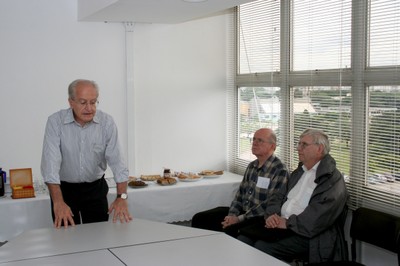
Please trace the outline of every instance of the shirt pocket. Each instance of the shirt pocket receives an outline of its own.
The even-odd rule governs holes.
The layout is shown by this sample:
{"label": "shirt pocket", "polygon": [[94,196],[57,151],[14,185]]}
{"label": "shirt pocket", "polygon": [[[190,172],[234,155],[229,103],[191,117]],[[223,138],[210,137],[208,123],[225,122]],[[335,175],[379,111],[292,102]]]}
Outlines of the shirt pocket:
{"label": "shirt pocket", "polygon": [[93,143],[92,146],[92,151],[94,158],[96,158],[97,161],[102,161],[104,157],[105,147],[106,146],[97,143]]}

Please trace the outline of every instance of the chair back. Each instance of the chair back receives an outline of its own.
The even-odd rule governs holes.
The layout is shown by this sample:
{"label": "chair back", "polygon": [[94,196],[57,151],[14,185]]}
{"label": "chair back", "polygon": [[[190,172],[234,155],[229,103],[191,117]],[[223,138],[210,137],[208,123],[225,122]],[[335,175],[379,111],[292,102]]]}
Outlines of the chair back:
{"label": "chair back", "polygon": [[400,230],[397,237],[397,249],[398,265],[400,266]]}
{"label": "chair back", "polygon": [[352,240],[351,248],[352,260],[356,262],[356,240],[358,240],[380,247],[398,254],[399,258],[399,266],[400,266],[399,242],[398,238],[400,226],[400,217],[374,210],[362,207],[361,207],[353,212],[353,214],[350,231],[350,236]]}

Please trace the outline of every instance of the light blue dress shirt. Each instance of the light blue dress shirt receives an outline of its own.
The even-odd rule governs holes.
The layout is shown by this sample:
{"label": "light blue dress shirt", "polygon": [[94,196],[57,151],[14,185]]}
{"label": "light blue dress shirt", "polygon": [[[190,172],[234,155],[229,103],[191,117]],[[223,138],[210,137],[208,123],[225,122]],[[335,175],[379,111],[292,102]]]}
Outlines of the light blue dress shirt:
{"label": "light blue dress shirt", "polygon": [[108,164],[114,174],[114,178],[117,183],[128,181],[129,174],[125,161],[123,157],[118,139],[118,131],[115,122],[111,116],[98,109],[92,121],[82,126],[74,120],[73,112],[70,107],[69,109],[61,110],[51,115],[48,119],[46,126],[43,145],[41,164],[41,172],[45,183],[60,184],[60,180],[72,183],[92,182],[101,178],[105,172]]}

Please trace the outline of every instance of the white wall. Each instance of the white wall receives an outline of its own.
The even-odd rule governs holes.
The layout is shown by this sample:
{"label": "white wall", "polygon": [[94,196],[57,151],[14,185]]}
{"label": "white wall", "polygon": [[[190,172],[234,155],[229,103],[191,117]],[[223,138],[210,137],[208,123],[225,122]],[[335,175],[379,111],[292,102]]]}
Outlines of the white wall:
{"label": "white wall", "polygon": [[113,115],[120,129],[121,137],[126,139],[125,133],[126,129],[125,124],[126,117],[124,101],[125,95],[125,59],[124,42],[125,31],[122,24],[89,23],[77,22],[77,1],[65,0],[54,1],[50,0],[2,0],[0,4],[0,118],[1,125],[0,142],[0,165],[6,169],[32,167],[35,178],[40,176],[40,162],[44,129],[47,118],[51,113],[68,107],[67,96],[67,85],[76,78],[86,78],[96,80],[100,87],[100,107]]}
{"label": "white wall", "polygon": [[86,78],[96,80],[100,87],[100,108],[113,116],[118,126],[123,148],[127,154],[128,137],[134,140],[135,154],[134,163],[128,166],[132,175],[155,173],[161,172],[163,166],[182,171],[194,171],[207,168],[224,170],[226,154],[225,139],[225,46],[226,16],[218,16],[176,25],[136,24],[134,28],[134,99],[129,99],[129,105],[134,105],[134,129],[128,131],[126,105],[126,78],[125,29],[123,23],[77,22],[77,1],[69,0],[2,0],[0,4],[0,150],[0,166],[5,169],[31,167],[36,178],[40,178],[40,161],[44,128],[48,116],[54,112],[67,107],[67,86],[75,78]]}
{"label": "white wall", "polygon": [[226,169],[226,95],[225,91],[226,34],[227,16],[218,16],[175,25],[137,24],[134,29],[134,79],[135,95],[134,99],[135,111],[135,136],[137,165],[135,174],[161,171],[163,166],[182,171],[195,171],[205,169]]}

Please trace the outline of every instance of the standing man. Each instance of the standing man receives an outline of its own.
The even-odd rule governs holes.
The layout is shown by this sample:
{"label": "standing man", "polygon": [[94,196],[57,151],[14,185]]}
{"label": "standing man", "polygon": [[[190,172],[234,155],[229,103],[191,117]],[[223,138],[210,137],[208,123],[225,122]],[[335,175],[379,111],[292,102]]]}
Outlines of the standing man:
{"label": "standing man", "polygon": [[328,136],[323,131],[314,129],[307,129],[301,135],[297,147],[300,162],[298,168],[293,171],[289,179],[287,193],[275,193],[270,200],[266,210],[264,223],[260,225],[258,231],[252,225],[242,229],[238,239],[251,245],[279,259],[290,262],[294,259],[304,259],[312,263],[340,260],[346,260],[347,250],[341,230],[343,225],[340,219],[348,198],[348,194],[342,173],[336,168],[336,161],[329,155],[330,147]]}
{"label": "standing man", "polygon": [[[63,226],[104,221],[108,221],[110,213],[114,212],[113,221],[128,222],[132,219],[128,209],[127,198],[127,193],[128,170],[125,164],[119,145],[117,128],[111,116],[97,109],[99,92],[97,85],[94,81],[79,79],[72,82],[68,88],[69,102],[70,108],[58,111],[49,117],[46,126],[43,145],[41,168],[42,175],[50,193],[53,221],[56,228]],[[108,164],[113,172],[117,187],[117,197],[109,208],[107,198],[108,186],[104,176]]]}
{"label": "standing man", "polygon": [[239,229],[244,226],[251,220],[257,217],[263,219],[267,202],[270,196],[278,190],[286,188],[287,179],[289,175],[287,168],[274,154],[276,147],[276,135],[271,129],[265,128],[261,128],[255,132],[252,143],[252,153],[258,158],[250,163],[247,168],[240,186],[230,207],[219,207],[206,211],[195,214],[192,220],[192,227],[220,231],[224,231],[230,235],[236,237]]}

